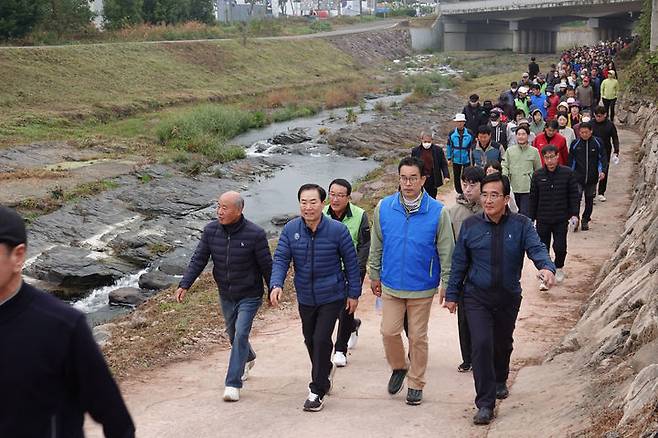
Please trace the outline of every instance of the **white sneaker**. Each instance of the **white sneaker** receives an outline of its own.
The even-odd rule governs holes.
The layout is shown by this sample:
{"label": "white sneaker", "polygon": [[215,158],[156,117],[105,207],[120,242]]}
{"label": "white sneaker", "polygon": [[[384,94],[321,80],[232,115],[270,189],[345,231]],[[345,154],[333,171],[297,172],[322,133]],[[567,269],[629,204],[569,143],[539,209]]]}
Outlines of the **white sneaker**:
{"label": "white sneaker", "polygon": [[239,401],[240,393],[240,389],[238,388],[226,386],[225,389],[223,399],[226,402],[235,402]]}
{"label": "white sneaker", "polygon": [[565,275],[563,269],[558,269],[557,268],[555,277],[557,282],[557,283],[561,283],[564,281]]}
{"label": "white sneaker", "polygon": [[599,196],[598,194],[597,200],[603,202],[605,202],[607,200],[605,196],[601,194]]}
{"label": "white sneaker", "polygon": [[544,281],[540,281],[539,286],[539,290],[542,291],[548,291],[549,289],[545,282]]}
{"label": "white sneaker", "polygon": [[333,358],[333,363],[338,367],[345,367],[347,363],[346,355],[342,352],[338,351],[336,351]]}
{"label": "white sneaker", "polygon": [[361,320],[357,318],[355,318],[355,330],[352,332],[348,341],[347,348],[350,350],[356,348],[357,343],[358,341],[359,329],[361,324]]}
{"label": "white sneaker", "polygon": [[242,381],[246,381],[248,379],[250,370],[254,367],[255,363],[255,359],[252,360],[247,362],[246,361],[243,374],[241,378]]}

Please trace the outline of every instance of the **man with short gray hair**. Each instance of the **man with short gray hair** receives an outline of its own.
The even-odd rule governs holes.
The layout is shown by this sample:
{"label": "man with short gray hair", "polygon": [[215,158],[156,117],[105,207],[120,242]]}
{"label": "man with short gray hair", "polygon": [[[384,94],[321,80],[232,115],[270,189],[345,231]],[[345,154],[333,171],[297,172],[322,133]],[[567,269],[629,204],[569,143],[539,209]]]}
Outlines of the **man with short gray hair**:
{"label": "man with short gray hair", "polygon": [[272,259],[265,231],[259,226],[246,219],[243,215],[244,201],[238,192],[229,191],[220,196],[217,211],[218,220],[214,220],[205,227],[200,241],[175,294],[177,301],[182,302],[188,290],[206,266],[210,257],[213,261],[213,276],[219,288],[219,297],[227,333],[232,345],[225,383],[224,401],[233,402],[239,400],[240,390],[255,362],[256,356],[249,342],[249,336],[254,318],[262,302],[263,292],[263,277],[269,286],[272,267]]}

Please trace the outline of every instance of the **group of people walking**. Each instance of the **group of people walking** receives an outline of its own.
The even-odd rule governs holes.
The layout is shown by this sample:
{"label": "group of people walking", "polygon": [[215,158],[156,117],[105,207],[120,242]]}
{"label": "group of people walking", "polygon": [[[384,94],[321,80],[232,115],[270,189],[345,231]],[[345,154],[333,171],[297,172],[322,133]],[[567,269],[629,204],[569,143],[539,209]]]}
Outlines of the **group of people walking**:
{"label": "group of people walking", "polygon": [[[223,400],[236,403],[258,356],[248,341],[254,318],[262,304],[265,285],[269,304],[277,307],[284,297],[290,265],[294,267],[294,286],[303,335],[311,366],[309,392],[303,403],[304,411],[320,411],[332,390],[335,370],[348,364],[348,349],[356,344],[361,321],[355,316],[367,272],[371,291],[382,304],[380,333],[391,374],[386,389],[393,396],[407,384],[406,404],[421,405],[428,361],[428,324],[434,296],[451,313],[456,313],[462,359],[456,372],[473,372],[476,394],[474,424],[488,424],[493,420],[496,401],[510,396],[507,382],[516,320],[522,300],[521,271],[527,255],[538,270],[541,291],[564,279],[568,229],[588,231],[595,198],[604,202],[611,160],[618,163],[619,141],[613,119],[617,85],[604,85],[606,80],[616,80],[611,45],[565,51],[560,61],[544,75],[533,58],[525,75],[502,94],[495,106],[473,94],[463,112],[456,115],[444,146],[436,143],[429,131],[420,135],[420,144],[397,164],[398,190],[379,201],[371,218],[351,200],[352,186],[346,179],[334,179],[326,189],[316,184],[303,184],[297,192],[300,214],[284,226],[272,257],[265,231],[245,217],[243,196],[236,192],[224,192],[218,200],[217,217],[205,227],[196,250],[174,296],[181,303],[210,260],[231,347]],[[43,368],[52,375],[62,372],[63,385],[38,378],[23,382],[9,379],[15,373],[4,373],[0,380],[9,395],[29,394],[29,403],[13,407],[19,421],[37,405],[49,416],[24,423],[36,431],[52,431],[48,436],[79,436],[84,411],[104,424],[106,436],[127,437],[135,435],[132,421],[82,315],[22,282],[20,274],[24,262],[27,239],[23,222],[13,210],[0,210],[0,324],[19,324],[20,337],[15,343],[37,343],[44,351],[61,344],[62,351],[71,353],[47,364],[2,340],[2,351],[24,352],[7,362]],[[435,198],[439,187],[451,180],[450,166],[457,198],[450,208]],[[24,386],[50,384],[48,396]],[[17,429],[0,424],[0,430],[10,434]],[[84,390],[93,380],[96,394]],[[37,340],[39,330],[51,335]],[[338,321],[337,342],[332,339]],[[554,259],[548,254],[552,243]]]}

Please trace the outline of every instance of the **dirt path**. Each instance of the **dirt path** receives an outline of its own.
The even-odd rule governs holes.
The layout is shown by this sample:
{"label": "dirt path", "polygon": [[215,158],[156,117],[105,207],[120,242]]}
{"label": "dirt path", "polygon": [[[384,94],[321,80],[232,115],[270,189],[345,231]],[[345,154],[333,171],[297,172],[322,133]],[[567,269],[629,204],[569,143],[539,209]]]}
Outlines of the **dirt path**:
{"label": "dirt path", "polygon": [[[578,395],[580,381],[561,380],[561,374],[552,367],[538,366],[550,346],[556,343],[577,319],[577,310],[592,290],[592,280],[602,262],[609,256],[623,223],[630,200],[629,191],[634,147],[639,141],[638,135],[622,130],[622,163],[612,169],[607,202],[595,205],[591,231],[570,236],[565,283],[547,293],[538,293],[534,267],[527,263],[523,278],[524,300],[517,325],[510,398],[500,404],[495,422],[488,428],[472,426],[474,388],[471,374],[458,374],[455,367],[460,363],[456,318],[434,304],[429,327],[430,357],[423,406],[411,407],[404,404],[404,392],[394,397],[387,396],[386,387],[389,374],[379,333],[379,314],[375,311],[373,296],[365,290],[357,313],[363,322],[358,346],[349,357],[348,367],[337,370],[333,395],[328,398],[324,410],[319,413],[305,413],[300,409],[306,396],[310,363],[304,346],[298,317],[272,323],[251,340],[259,357],[238,403],[228,404],[221,400],[228,351],[217,351],[202,359],[174,364],[122,383],[122,389],[136,423],[139,437],[214,437],[219,436],[278,437],[354,435],[365,437],[485,437],[564,436],[586,418],[582,412],[560,404],[561,397],[569,394]],[[88,437],[102,436],[97,425],[88,425]]]}

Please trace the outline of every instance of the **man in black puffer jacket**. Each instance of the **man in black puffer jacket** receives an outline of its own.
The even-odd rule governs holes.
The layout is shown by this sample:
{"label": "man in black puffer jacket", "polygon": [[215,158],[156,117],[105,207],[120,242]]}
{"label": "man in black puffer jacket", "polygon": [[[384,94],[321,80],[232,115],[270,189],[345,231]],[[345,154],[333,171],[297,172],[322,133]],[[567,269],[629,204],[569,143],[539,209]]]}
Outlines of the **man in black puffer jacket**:
{"label": "man in black puffer jacket", "polygon": [[[529,201],[529,218],[536,221],[536,229],[541,240],[550,252],[551,236],[553,240],[553,249],[555,254],[556,280],[561,283],[564,278],[563,269],[567,253],[567,234],[569,219],[577,226],[580,202],[578,186],[575,175],[569,167],[559,165],[559,152],[557,146],[549,144],[544,147],[541,152],[545,163],[543,167],[535,172],[531,181],[531,185]],[[547,286],[540,282],[540,290],[547,290]]]}
{"label": "man in black puffer jacket", "polygon": [[264,277],[269,287],[272,265],[272,259],[265,231],[260,227],[244,218],[242,214],[245,203],[238,192],[226,192],[219,199],[217,212],[218,220],[210,223],[205,227],[202,237],[176,292],[176,300],[181,303],[188,290],[205,267],[211,256],[213,261],[213,276],[220,290],[220,301],[228,335],[232,345],[225,385],[224,401],[238,401],[241,388],[255,362],[256,356],[248,341],[253,320],[262,302]]}

